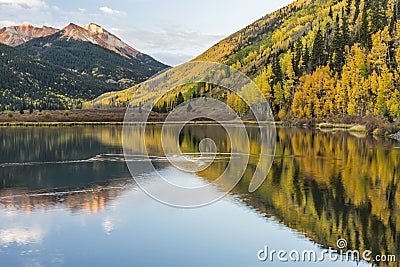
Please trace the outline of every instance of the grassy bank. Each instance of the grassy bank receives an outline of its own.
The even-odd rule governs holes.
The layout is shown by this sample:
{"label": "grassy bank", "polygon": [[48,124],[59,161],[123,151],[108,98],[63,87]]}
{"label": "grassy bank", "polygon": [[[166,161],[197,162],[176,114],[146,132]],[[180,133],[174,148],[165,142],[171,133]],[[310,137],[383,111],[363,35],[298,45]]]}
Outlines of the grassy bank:
{"label": "grassy bank", "polygon": [[97,122],[123,122],[125,111],[124,109],[104,110],[94,110],[77,110],[65,111],[61,110],[31,111],[33,112],[25,111],[22,112],[18,111],[5,111],[0,114],[0,123],[4,124],[9,123],[20,123],[24,122],[35,123],[65,123],[88,122],[92,123]]}

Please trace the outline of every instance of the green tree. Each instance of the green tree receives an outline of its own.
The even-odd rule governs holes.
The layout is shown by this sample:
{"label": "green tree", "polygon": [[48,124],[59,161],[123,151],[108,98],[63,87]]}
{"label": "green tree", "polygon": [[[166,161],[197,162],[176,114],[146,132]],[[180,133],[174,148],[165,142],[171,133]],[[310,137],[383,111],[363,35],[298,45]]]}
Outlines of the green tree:
{"label": "green tree", "polygon": [[178,106],[183,103],[185,102],[183,95],[181,92],[179,92],[176,99],[176,106]]}
{"label": "green tree", "polygon": [[359,33],[359,39],[362,47],[366,48],[366,49],[370,50],[372,46],[371,34],[369,26],[368,15],[368,14],[364,6],[364,9],[362,15],[362,21]]}
{"label": "green tree", "polygon": [[366,2],[370,2],[370,21],[371,33],[373,34],[384,28],[387,23],[387,17],[386,12],[387,4],[387,0],[369,0]]}
{"label": "green tree", "polygon": [[326,65],[325,64],[325,42],[321,29],[319,28],[316,33],[314,41],[313,46],[311,57],[311,62],[312,68],[313,70],[320,66]]}

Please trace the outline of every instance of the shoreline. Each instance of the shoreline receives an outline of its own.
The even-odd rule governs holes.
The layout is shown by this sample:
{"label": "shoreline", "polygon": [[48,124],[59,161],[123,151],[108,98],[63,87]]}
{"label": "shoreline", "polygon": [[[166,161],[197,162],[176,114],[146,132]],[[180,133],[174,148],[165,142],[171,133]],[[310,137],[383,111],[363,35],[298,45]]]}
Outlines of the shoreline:
{"label": "shoreline", "polygon": [[[124,122],[126,109],[99,109],[77,110],[55,110],[35,111],[31,113],[25,112],[21,114],[15,111],[13,112],[9,111],[0,113],[0,127],[64,127],[87,126],[111,126],[138,125],[142,124],[151,125],[158,125],[163,124],[168,114],[153,114],[148,118],[147,122],[136,121]],[[400,141],[400,120],[390,123],[379,117],[370,116],[364,117],[349,117],[332,121],[323,121],[315,119],[305,120],[293,120],[291,119],[279,121],[261,123],[258,125],[269,124],[273,123],[275,126],[313,129],[318,129],[322,131],[332,132],[339,131],[346,131],[368,136],[369,135],[385,137]],[[242,123],[246,125],[252,125],[259,124],[255,121],[247,120],[241,121],[222,121],[219,123],[232,124],[236,125]],[[198,125],[213,124],[217,124],[220,122],[204,120],[190,121],[189,124]],[[187,123],[182,121],[170,122],[167,124],[176,124]]]}
{"label": "shoreline", "polygon": [[243,123],[245,125],[268,125],[272,124],[278,127],[289,128],[299,128],[329,132],[344,131],[366,137],[371,136],[383,137],[400,142],[400,132],[385,135],[379,134],[375,131],[372,133],[366,130],[366,127],[362,125],[339,123],[320,123],[313,126],[309,125],[287,125],[287,123],[279,121],[260,123],[253,121],[243,121],[239,122],[231,121],[218,122],[212,121],[171,122],[166,123],[162,122],[153,122],[148,122],[0,122],[0,128],[15,127],[27,128],[30,127],[34,128],[39,127],[82,127],[89,126],[93,127],[112,126],[137,125],[156,125],[169,124],[171,125],[185,123],[191,125],[216,125],[220,123],[235,125]]}
{"label": "shoreline", "polygon": [[273,124],[277,126],[282,126],[284,122],[268,122],[258,123],[254,121],[243,121],[239,122],[231,121],[223,121],[219,122],[211,121],[199,121],[183,122],[185,121],[167,122],[149,121],[147,122],[0,122],[0,127],[61,127],[87,126],[112,126],[135,125],[140,125],[144,124],[149,125],[156,125],[169,124],[171,125],[184,123],[194,125],[216,125],[220,123],[227,124],[237,125],[242,123],[246,125],[258,124],[262,125],[266,125]]}

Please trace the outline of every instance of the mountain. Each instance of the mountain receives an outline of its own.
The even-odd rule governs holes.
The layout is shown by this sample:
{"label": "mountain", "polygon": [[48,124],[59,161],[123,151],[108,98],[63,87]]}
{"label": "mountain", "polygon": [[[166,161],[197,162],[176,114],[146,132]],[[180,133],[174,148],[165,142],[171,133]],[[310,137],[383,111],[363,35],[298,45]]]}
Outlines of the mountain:
{"label": "mountain", "polygon": [[62,29],[63,32],[62,37],[69,40],[71,39],[88,42],[98,45],[116,53],[126,58],[137,58],[143,56],[143,54],[128,45],[122,41],[117,37],[106,30],[102,27],[93,23],[86,25],[81,27],[72,23]]}
{"label": "mountain", "polygon": [[122,41],[117,37],[98,25],[93,23],[81,27],[85,29],[96,39],[95,43],[116,53],[128,58],[132,58],[143,57],[144,55],[140,52],[131,47]]}
{"label": "mountain", "polygon": [[80,107],[83,101],[93,98],[105,92],[112,90],[118,90],[118,85],[107,84],[87,75],[77,73],[41,60],[12,47],[0,44],[0,89],[1,94],[0,103],[0,110],[9,110],[32,107],[39,109],[56,109],[75,108]]}
{"label": "mountain", "polygon": [[[127,58],[134,58],[144,56],[144,54],[131,47],[116,36],[97,24],[91,23],[81,27],[75,24],[71,23],[61,30],[65,31],[63,37],[68,39],[71,38],[77,40],[89,42],[96,44]],[[17,26],[4,27],[0,29],[0,43],[15,47],[36,38],[44,37],[60,31],[60,29],[44,26],[40,27],[36,27],[30,24],[24,24]]]}
{"label": "mountain", "polygon": [[[277,118],[286,120],[301,119],[338,120],[355,119],[367,116],[377,116],[382,121],[392,121],[400,117],[400,2],[396,0],[298,0],[285,7],[267,15],[221,41],[200,55],[194,60],[220,62],[240,70],[252,78],[268,100]],[[126,95],[129,90],[123,92],[112,94],[113,99],[118,99],[119,94]],[[205,90],[201,89],[194,95],[202,95]],[[104,105],[108,99],[100,97]],[[239,102],[235,100],[231,103]]]}
{"label": "mountain", "polygon": [[82,27],[72,23],[60,30],[44,26],[39,28],[28,24],[3,28],[0,31],[0,92],[2,96],[0,100],[0,110],[33,107],[40,109],[61,109],[77,107],[81,107],[82,103],[98,96],[105,92],[116,91],[141,83],[158,72],[169,67],[142,53],[129,46],[117,37],[98,25],[92,23]]}
{"label": "mountain", "polygon": [[72,23],[62,29],[50,35],[44,37],[36,38],[17,46],[18,49],[46,61],[81,74],[86,74],[109,84],[117,84],[122,89],[132,86],[145,80],[167,67],[167,66],[144,54],[134,49],[109,32],[97,25],[91,24],[81,27]]}
{"label": "mountain", "polygon": [[42,27],[35,27],[29,24],[22,24],[24,25],[5,27],[0,29],[0,43],[15,47],[26,42],[31,40],[35,38],[42,37],[53,34],[59,30],[54,28],[44,26]]}

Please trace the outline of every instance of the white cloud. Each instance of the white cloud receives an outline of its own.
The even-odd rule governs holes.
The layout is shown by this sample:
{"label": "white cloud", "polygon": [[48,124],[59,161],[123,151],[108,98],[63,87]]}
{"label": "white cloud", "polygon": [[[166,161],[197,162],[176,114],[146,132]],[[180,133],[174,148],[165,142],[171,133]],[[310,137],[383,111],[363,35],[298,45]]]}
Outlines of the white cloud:
{"label": "white cloud", "polygon": [[105,233],[109,235],[110,235],[113,230],[114,230],[115,226],[111,219],[107,217],[103,220],[102,227]]}
{"label": "white cloud", "polygon": [[115,10],[109,7],[105,6],[101,7],[100,6],[99,10],[106,14],[113,15],[126,15],[126,13],[121,11]]}
{"label": "white cloud", "polygon": [[5,229],[0,231],[0,242],[3,246],[7,246],[12,244],[15,243],[19,245],[25,245],[33,243],[40,243],[42,240],[44,235],[42,231],[38,229],[30,229],[16,228],[13,228],[9,229]]}
{"label": "white cloud", "polygon": [[0,27],[6,27],[16,25],[18,24],[14,21],[8,20],[0,20]]}
{"label": "white cloud", "polygon": [[86,9],[82,8],[79,8],[77,9],[81,12],[86,12]]}
{"label": "white cloud", "polygon": [[194,31],[188,31],[184,29],[181,29],[177,26],[164,29],[152,31],[140,30],[141,29],[122,30],[114,29],[113,32],[133,47],[140,51],[150,55],[163,62],[173,66],[181,64],[197,56],[228,35],[229,34],[224,34],[202,33]]}
{"label": "white cloud", "polygon": [[0,5],[8,5],[21,7],[34,8],[40,8],[47,7],[47,4],[42,0],[0,0]]}

